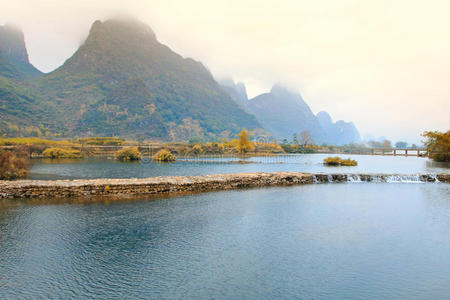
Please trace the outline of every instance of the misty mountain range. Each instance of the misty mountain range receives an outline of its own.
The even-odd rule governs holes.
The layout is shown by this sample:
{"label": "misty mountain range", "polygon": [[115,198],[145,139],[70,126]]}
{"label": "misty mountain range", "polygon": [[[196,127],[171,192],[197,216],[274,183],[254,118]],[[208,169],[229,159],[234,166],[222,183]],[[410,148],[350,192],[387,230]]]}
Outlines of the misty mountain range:
{"label": "misty mountain range", "polygon": [[248,98],[244,83],[235,83],[230,79],[220,80],[221,84],[233,99],[248,112],[254,115],[260,124],[275,137],[279,139],[291,139],[293,134],[308,131],[311,135],[316,143],[324,143],[336,145],[343,145],[360,141],[360,135],[355,125],[351,122],[345,122],[341,120],[333,123],[330,115],[326,112],[322,111],[315,116],[300,94],[292,92],[278,84],[274,85],[269,93],[265,93],[257,96],[251,99]]}
{"label": "misty mountain range", "polygon": [[159,42],[150,27],[136,20],[111,19],[104,22],[97,21],[92,25],[86,40],[64,64],[52,72],[45,74],[36,69],[29,61],[23,34],[20,29],[8,25],[0,26],[0,135],[12,136],[19,135],[30,136],[49,135],[70,137],[79,136],[118,136],[142,139],[149,138],[172,141],[194,139],[205,140],[233,137],[243,128],[280,139],[285,138],[291,139],[293,134],[308,130],[316,143],[343,144],[360,141],[359,133],[353,124],[340,121],[333,123],[327,112],[321,112],[315,116],[300,95],[292,92],[276,84],[270,92],[248,100],[245,85],[228,80],[217,82],[212,75],[201,63],[189,58],[184,58]]}

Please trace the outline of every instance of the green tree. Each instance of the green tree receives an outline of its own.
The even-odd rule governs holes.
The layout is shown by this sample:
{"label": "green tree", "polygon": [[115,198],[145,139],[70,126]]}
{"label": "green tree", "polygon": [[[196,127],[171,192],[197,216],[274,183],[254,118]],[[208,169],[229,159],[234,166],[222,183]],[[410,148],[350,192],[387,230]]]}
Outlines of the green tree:
{"label": "green tree", "polygon": [[396,148],[407,148],[408,143],[403,141],[399,141],[395,144]]}
{"label": "green tree", "polygon": [[377,141],[372,140],[368,142],[368,146],[371,148],[381,148],[382,146],[382,144],[381,143]]}
{"label": "green tree", "polygon": [[293,139],[292,144],[295,145],[299,145],[299,142],[297,137],[297,133],[294,133],[293,135]]}

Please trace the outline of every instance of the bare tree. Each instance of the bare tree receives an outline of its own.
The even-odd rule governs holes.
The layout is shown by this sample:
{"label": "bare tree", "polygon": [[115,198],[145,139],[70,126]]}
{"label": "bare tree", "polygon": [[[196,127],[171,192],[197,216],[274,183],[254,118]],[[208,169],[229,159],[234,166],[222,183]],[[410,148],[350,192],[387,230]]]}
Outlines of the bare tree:
{"label": "bare tree", "polygon": [[313,144],[313,140],[311,135],[308,130],[307,132],[306,130],[300,133],[300,141],[303,146],[305,146],[309,144]]}
{"label": "bare tree", "polygon": [[390,141],[386,139],[384,141],[383,139],[382,146],[384,148],[392,148],[392,146],[391,141]]}

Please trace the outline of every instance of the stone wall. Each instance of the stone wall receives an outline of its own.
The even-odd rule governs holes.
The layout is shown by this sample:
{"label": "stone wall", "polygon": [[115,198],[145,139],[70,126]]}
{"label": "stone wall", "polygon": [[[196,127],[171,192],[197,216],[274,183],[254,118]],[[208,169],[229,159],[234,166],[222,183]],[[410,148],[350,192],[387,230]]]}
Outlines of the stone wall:
{"label": "stone wall", "polygon": [[[308,184],[312,183],[341,182],[354,181],[353,178],[363,181],[387,181],[390,175],[338,174],[315,174],[291,172],[277,172],[273,173],[256,173],[224,174],[197,176],[157,177],[138,179],[134,178],[128,179],[106,179],[39,181],[35,180],[0,181],[0,199],[5,198],[67,198],[71,197],[82,198],[110,196],[136,196],[173,194],[191,192],[204,192],[218,190],[226,190],[257,187]],[[425,174],[416,176],[422,182],[432,182],[437,180],[441,182],[450,182],[450,174],[429,175]]]}

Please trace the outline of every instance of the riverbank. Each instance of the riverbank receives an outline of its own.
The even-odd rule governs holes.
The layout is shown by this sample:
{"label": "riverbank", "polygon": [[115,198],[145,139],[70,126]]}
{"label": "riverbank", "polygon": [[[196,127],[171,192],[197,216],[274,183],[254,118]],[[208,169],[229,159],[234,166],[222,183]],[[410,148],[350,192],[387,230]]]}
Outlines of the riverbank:
{"label": "riverbank", "polygon": [[272,186],[283,186],[318,183],[339,182],[444,182],[450,183],[450,173],[436,175],[424,174],[417,175],[361,174],[318,174],[294,172],[281,172],[265,173],[259,172],[257,173],[221,174],[198,176],[152,177],[151,178],[105,179],[69,180],[56,180],[52,181],[34,180],[0,181],[0,199],[13,198],[78,198],[101,197],[123,197],[153,195],[165,195],[194,192],[202,192]]}

